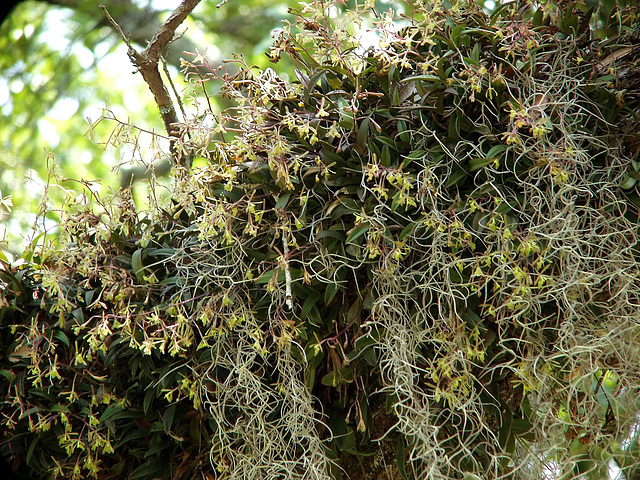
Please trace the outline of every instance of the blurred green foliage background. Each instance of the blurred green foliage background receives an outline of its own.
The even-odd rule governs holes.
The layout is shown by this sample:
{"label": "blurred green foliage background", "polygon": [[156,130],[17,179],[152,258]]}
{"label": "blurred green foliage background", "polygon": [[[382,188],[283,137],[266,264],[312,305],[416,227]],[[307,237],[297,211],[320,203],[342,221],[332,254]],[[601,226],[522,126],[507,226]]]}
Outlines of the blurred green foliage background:
{"label": "blurred green foliage background", "polygon": [[[3,204],[0,208],[0,245],[7,254],[19,254],[28,239],[47,186],[47,178],[52,171],[63,178],[88,180],[90,187],[100,190],[117,189],[121,182],[118,166],[133,161],[151,161],[130,151],[106,146],[116,122],[103,122],[88,135],[89,121],[96,121],[106,107],[121,121],[161,132],[162,125],[151,95],[139,74],[135,72],[127,56],[127,48],[100,11],[97,0],[52,0],[48,1],[25,1],[18,4],[0,27],[0,188]],[[265,54],[272,39],[271,34],[288,16],[287,10],[295,1],[238,0],[217,8],[218,2],[203,1],[185,23],[182,37],[166,52],[168,68],[179,92],[183,86],[179,60],[187,52],[204,54],[213,65],[240,51],[250,63],[265,67],[269,62]],[[161,1],[107,0],[102,2],[137,48],[143,49],[158,27],[179,4],[177,0]],[[82,185],[70,180],[61,182],[61,187],[76,190]],[[49,193],[54,199],[63,193],[57,185]]]}

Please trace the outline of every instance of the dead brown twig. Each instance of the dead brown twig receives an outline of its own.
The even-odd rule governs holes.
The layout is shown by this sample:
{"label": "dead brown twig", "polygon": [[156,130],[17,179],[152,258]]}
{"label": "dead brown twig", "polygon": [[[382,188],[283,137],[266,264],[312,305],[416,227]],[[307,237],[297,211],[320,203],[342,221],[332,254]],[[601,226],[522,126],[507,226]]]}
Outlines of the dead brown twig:
{"label": "dead brown twig", "polygon": [[175,9],[166,21],[162,24],[145,50],[141,52],[136,50],[120,27],[111,16],[102,4],[100,7],[109,21],[118,32],[128,47],[128,53],[132,62],[139,70],[153,95],[163,121],[166,131],[170,138],[170,147],[175,166],[179,167],[186,172],[191,168],[192,156],[177,151],[175,147],[174,126],[179,121],[172,100],[161,76],[159,66],[160,57],[165,47],[173,40],[176,29],[198,4],[201,0],[183,0],[181,4]]}

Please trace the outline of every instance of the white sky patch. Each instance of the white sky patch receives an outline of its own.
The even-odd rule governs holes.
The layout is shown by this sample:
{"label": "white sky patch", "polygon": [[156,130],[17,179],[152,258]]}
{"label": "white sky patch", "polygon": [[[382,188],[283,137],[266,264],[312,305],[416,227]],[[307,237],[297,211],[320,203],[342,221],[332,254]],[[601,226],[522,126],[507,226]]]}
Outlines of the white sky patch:
{"label": "white sky patch", "polygon": [[339,16],[340,12],[340,10],[334,5],[327,9],[327,12],[330,18],[336,18]]}
{"label": "white sky patch", "polygon": [[[113,79],[113,83],[114,89],[121,92],[125,95],[133,93],[139,96],[140,92],[140,89],[143,84],[143,79],[133,72],[129,74],[123,72],[123,74],[115,76]],[[150,91],[148,95],[151,95]]]}
{"label": "white sky patch", "polygon": [[[205,58],[212,64],[218,62],[222,56],[222,52],[219,48],[212,44],[205,46],[204,50],[198,49],[198,52],[188,52],[195,54],[199,53]],[[190,35],[190,38],[196,43],[206,43],[206,38],[203,32],[199,31],[199,35]],[[187,61],[192,62],[196,58],[195,55],[190,55],[187,53],[183,53],[182,57]],[[195,40],[197,38],[200,40]],[[174,81],[176,80],[174,76]]]}
{"label": "white sky patch", "polygon": [[123,122],[126,122],[129,118],[129,113],[130,113],[128,109],[120,105],[114,105],[109,105],[109,109],[117,119]]}
{"label": "white sky patch", "polygon": [[103,164],[113,168],[120,163],[120,161],[118,157],[117,159],[112,150],[105,150],[105,151],[101,153],[100,160]]}
{"label": "white sky patch", "polygon": [[173,11],[179,4],[180,3],[175,0],[153,0],[150,2],[152,7],[156,10],[168,10]]}
{"label": "white sky patch", "polygon": [[81,44],[76,43],[71,46],[71,52],[75,55],[83,69],[88,69],[93,65],[95,56],[90,50]]}
{"label": "white sky patch", "polygon": [[135,68],[132,64],[128,57],[126,45],[120,44],[115,51],[105,56],[98,61],[97,69],[105,75],[112,78],[116,77],[129,78],[133,76],[135,72]]}
{"label": "white sky patch", "polygon": [[124,92],[123,96],[123,100],[128,109],[132,111],[139,111],[145,106],[141,102],[141,98],[138,91],[133,89],[129,89]]}
{"label": "white sky patch", "polygon": [[56,120],[60,120],[65,121],[70,119],[77,111],[79,107],[79,102],[73,98],[66,97],[59,99],[50,111],[49,110],[48,116]]}
{"label": "white sky patch", "polygon": [[[29,169],[25,176],[25,184],[27,191],[32,192],[37,192],[37,198],[33,198],[30,200],[40,199],[41,195],[44,191],[46,187],[46,182],[41,179],[37,171],[33,169]],[[33,196],[36,197],[36,195]]]}
{"label": "white sky patch", "polygon": [[57,147],[60,141],[60,136],[57,132],[56,127],[50,122],[46,119],[42,119],[38,120],[38,130],[40,134],[44,140],[49,146],[53,148]]}
{"label": "white sky patch", "polygon": [[24,83],[20,80],[16,79],[16,80],[11,81],[10,86],[11,93],[12,93],[16,94],[21,92],[24,88]]}
{"label": "white sky patch", "polygon": [[68,27],[61,31],[61,26],[69,24],[72,13],[66,9],[50,9],[46,14],[46,26],[40,34],[39,39],[49,47],[55,50],[62,51],[66,50],[71,44],[70,39],[62,33],[68,31]]}
{"label": "white sky patch", "polygon": [[100,42],[96,45],[94,49],[95,55],[96,57],[101,58],[108,54],[110,49],[111,49],[112,43],[109,39],[104,41]]}
{"label": "white sky patch", "polygon": [[91,152],[87,150],[82,150],[84,151],[81,151],[77,158],[82,164],[86,165],[90,164],[93,159],[93,156]]}
{"label": "white sky patch", "polygon": [[31,80],[30,84],[30,88],[34,91],[38,90],[39,88],[43,86],[49,81],[50,77],[45,76],[39,73],[34,73]]}
{"label": "white sky patch", "polygon": [[102,188],[102,184],[99,182],[93,181],[89,181],[85,184],[94,195],[97,196],[100,194]]}
{"label": "white sky patch", "polygon": [[484,6],[486,11],[487,10],[492,10],[494,9],[496,5],[494,1],[492,0],[486,0]]}
{"label": "white sky patch", "polygon": [[[145,105],[153,100],[147,89],[143,89],[143,82],[140,74],[135,72],[135,68],[130,61],[126,53],[126,48],[123,44],[114,52],[107,55],[98,62],[98,69],[105,75],[111,79],[114,90],[122,92],[125,106],[130,113],[138,112],[144,109]],[[118,113],[122,117],[123,112]],[[125,113],[124,118],[128,118]]]}
{"label": "white sky patch", "polygon": [[85,108],[82,113],[84,119],[91,122],[95,122],[101,115],[103,109],[105,105],[100,105],[94,104]]}
{"label": "white sky patch", "polygon": [[358,32],[357,37],[360,47],[359,45],[358,53],[363,53],[371,47],[378,48],[380,39],[379,35],[370,27],[363,22],[361,27]]}
{"label": "white sky patch", "polygon": [[194,31],[190,31],[189,34],[190,38],[196,43],[200,43],[205,40],[205,35],[203,31],[204,27],[201,22],[197,21],[195,25],[199,28],[198,29]]}

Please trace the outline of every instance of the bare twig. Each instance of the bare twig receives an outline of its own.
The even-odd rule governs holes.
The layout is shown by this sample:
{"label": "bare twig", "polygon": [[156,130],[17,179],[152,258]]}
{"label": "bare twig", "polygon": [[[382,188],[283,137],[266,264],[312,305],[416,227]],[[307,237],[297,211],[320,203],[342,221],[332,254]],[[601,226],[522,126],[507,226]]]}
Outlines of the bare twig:
{"label": "bare twig", "polygon": [[185,110],[184,105],[176,88],[172,80],[170,73],[168,69],[166,60],[163,57],[162,64],[163,70],[168,81],[171,87],[172,92],[173,92],[179,107],[182,114],[183,120],[187,121],[186,120],[187,115]]}
{"label": "bare twig", "polygon": [[124,33],[121,28],[117,23],[111,16],[104,5],[100,4],[99,7],[103,12],[108,20],[114,27],[117,31],[127,46],[131,49],[132,49],[132,47],[129,39]]}
{"label": "bare twig", "polygon": [[187,171],[191,168],[192,155],[188,154],[184,155],[175,148],[174,125],[179,121],[172,100],[160,74],[159,61],[163,50],[174,38],[175,31],[188,15],[198,4],[201,0],[184,0],[180,4],[158,30],[147,48],[142,53],[134,49],[122,30],[109,14],[104,6],[100,5],[107,18],[118,32],[129,48],[128,54],[132,62],[139,70],[153,95],[164,123],[166,131],[170,138],[170,147],[175,165]]}

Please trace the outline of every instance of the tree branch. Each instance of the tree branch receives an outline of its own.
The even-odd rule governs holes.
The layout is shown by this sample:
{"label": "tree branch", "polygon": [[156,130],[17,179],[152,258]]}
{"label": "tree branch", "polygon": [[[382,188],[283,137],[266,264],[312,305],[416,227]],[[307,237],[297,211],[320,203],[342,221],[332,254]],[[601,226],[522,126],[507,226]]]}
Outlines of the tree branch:
{"label": "tree branch", "polygon": [[173,137],[174,125],[179,121],[172,100],[161,76],[159,66],[160,57],[165,47],[171,42],[178,27],[201,0],[184,0],[180,4],[158,30],[147,48],[139,53],[133,46],[120,27],[113,19],[103,5],[99,5],[107,18],[117,30],[129,48],[129,56],[132,62],[139,70],[153,95],[163,121],[166,131],[170,138],[170,149],[176,165],[187,171],[191,168],[192,155],[183,155],[175,149],[175,137]]}
{"label": "tree branch", "polygon": [[163,50],[173,38],[175,31],[197,5],[199,4],[200,0],[184,0],[172,13],[156,33],[150,44],[145,51],[150,60],[157,63]]}

